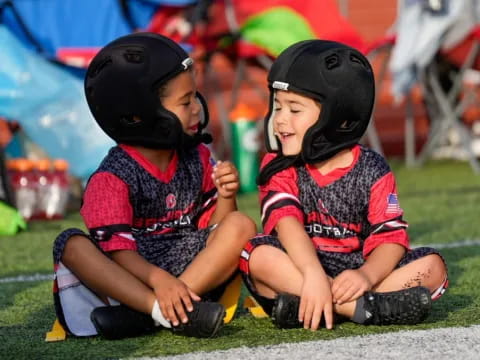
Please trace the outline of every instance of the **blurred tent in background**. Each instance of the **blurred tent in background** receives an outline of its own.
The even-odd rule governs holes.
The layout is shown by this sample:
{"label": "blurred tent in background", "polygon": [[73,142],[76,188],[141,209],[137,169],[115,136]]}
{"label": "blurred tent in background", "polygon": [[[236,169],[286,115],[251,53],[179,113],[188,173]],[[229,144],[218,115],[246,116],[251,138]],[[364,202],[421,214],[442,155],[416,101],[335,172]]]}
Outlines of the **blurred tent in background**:
{"label": "blurred tent in background", "polygon": [[0,74],[0,115],[8,119],[14,119],[18,121],[30,140],[37,144],[51,157],[64,158],[69,162],[71,170],[74,175],[84,179],[97,167],[101,159],[113,143],[97,126],[90,113],[83,94],[83,81],[63,69],[24,47],[16,37],[4,26],[0,24],[0,43],[2,47],[0,54],[0,63],[2,67]]}
{"label": "blurred tent in background", "polygon": [[97,48],[103,46],[117,37],[128,34],[139,29],[145,29],[149,23],[154,13],[164,5],[182,7],[197,1],[195,0],[83,0],[20,0],[10,1],[0,0],[0,8],[3,8],[2,22],[23,44],[49,58],[54,59],[59,52],[74,48]]}
{"label": "blurred tent in background", "polygon": [[[74,54],[88,54],[88,62],[100,47],[118,37],[147,26],[153,14],[164,1],[144,0],[101,0],[19,0],[15,1],[0,1],[0,115],[9,120],[18,121],[27,137],[53,158],[60,157],[68,161],[73,175],[85,180],[96,167],[113,143],[98,127],[92,117],[84,99],[83,88],[83,78],[87,62],[78,61]],[[182,6],[193,2],[190,0],[171,0],[167,3]],[[64,58],[70,62],[63,62]]]}

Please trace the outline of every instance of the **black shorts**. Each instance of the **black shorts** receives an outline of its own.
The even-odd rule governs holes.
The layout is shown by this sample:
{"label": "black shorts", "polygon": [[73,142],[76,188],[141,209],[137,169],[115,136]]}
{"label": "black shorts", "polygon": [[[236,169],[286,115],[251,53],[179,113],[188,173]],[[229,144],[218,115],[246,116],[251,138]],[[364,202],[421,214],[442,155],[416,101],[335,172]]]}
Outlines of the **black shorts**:
{"label": "black shorts", "polygon": [[[95,328],[90,320],[90,313],[94,308],[106,305],[95,293],[86,286],[60,261],[66,244],[71,237],[75,235],[79,235],[87,237],[101,252],[108,256],[98,245],[95,241],[81,230],[72,228],[64,231],[55,239],[53,247],[54,270],[55,274],[54,278],[53,291],[54,304],[57,317],[59,321],[68,333],[78,336],[91,336],[97,333]],[[218,301],[223,294],[230,281],[237,275],[235,273],[231,278],[221,285],[205,294],[202,295],[202,300],[207,301]],[[119,305],[117,301],[109,298],[108,300],[110,305]]]}
{"label": "black shorts", "polygon": [[[249,267],[248,262],[250,255],[257,246],[264,245],[268,245],[286,251],[281,244],[277,237],[268,235],[262,235],[254,238],[248,242],[243,251],[240,261],[240,268],[244,282],[247,288],[253,296],[262,307],[267,314],[271,315],[274,300],[263,296],[258,293],[255,288],[249,274]],[[361,251],[349,253],[344,253],[317,251],[317,255],[323,268],[328,276],[334,278],[345,270],[352,269],[356,269],[360,267],[364,264],[365,260]],[[441,256],[437,250],[427,247],[419,247],[406,252],[398,264],[396,268],[399,268],[428,255],[435,254]]]}

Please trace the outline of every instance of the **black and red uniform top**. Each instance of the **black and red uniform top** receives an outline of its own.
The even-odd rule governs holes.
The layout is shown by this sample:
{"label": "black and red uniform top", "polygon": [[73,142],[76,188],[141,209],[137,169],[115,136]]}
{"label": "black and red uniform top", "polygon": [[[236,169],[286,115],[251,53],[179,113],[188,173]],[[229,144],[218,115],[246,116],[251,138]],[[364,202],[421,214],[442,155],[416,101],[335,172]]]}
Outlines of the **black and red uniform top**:
{"label": "black and red uniform top", "polygon": [[[273,175],[266,185],[260,187],[261,214],[264,234],[276,235],[275,227],[280,219],[286,216],[293,216],[304,225],[306,231],[311,238],[317,250],[347,253],[361,250],[365,259],[370,252],[382,243],[397,243],[409,249],[409,241],[406,229],[408,224],[402,219],[403,211],[399,205],[395,180],[394,176],[384,158],[377,153],[360,145],[352,147],[354,159],[350,166],[336,169],[323,176],[313,165],[291,167]],[[275,158],[276,154],[267,154],[262,161],[262,167]]]}
{"label": "black and red uniform top", "polygon": [[179,263],[188,263],[204,247],[210,218],[216,204],[217,192],[211,177],[213,166],[210,152],[206,146],[200,145],[180,157],[176,153],[163,173],[132,146],[120,145],[111,149],[94,174],[89,179],[83,199],[81,214],[92,237],[104,251],[127,250],[137,251],[148,261],[175,273],[182,273],[184,265],[177,265],[177,256],[185,259]]}

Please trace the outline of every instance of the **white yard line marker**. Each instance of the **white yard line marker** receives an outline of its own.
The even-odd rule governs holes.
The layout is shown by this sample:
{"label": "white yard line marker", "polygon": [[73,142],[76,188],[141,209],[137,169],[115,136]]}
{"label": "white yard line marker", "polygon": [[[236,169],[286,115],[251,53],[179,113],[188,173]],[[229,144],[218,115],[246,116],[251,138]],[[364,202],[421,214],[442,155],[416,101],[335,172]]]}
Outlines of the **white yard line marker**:
{"label": "white yard line marker", "polygon": [[314,359],[331,360],[388,359],[429,359],[442,360],[459,359],[478,360],[480,351],[480,324],[469,327],[441,328],[426,330],[411,330],[361,336],[345,337],[332,340],[324,340],[253,347],[244,346],[227,350],[218,350],[210,352],[197,352],[165,357],[149,357],[133,358],[137,360],[235,360],[239,359],[286,360]]}
{"label": "white yard line marker", "polygon": [[437,249],[457,248],[461,247],[476,246],[480,246],[480,239],[468,239],[460,241],[451,243],[424,244],[426,245],[418,244],[411,244],[411,248],[422,247],[422,246],[431,247]]}
{"label": "white yard line marker", "polygon": [[14,277],[12,277],[0,278],[0,283],[17,283],[21,282],[38,281],[42,281],[53,280],[53,274],[42,274],[36,273],[38,274],[28,275],[22,275]]}

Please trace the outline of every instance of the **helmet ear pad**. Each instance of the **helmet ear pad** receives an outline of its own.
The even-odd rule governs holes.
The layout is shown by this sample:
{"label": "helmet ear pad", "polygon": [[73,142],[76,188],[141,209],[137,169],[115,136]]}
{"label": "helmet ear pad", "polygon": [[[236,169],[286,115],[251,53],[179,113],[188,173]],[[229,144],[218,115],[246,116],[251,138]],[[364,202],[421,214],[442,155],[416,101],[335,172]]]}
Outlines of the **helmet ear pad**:
{"label": "helmet ear pad", "polygon": [[275,137],[273,120],[275,115],[275,108],[274,104],[276,91],[270,87],[269,106],[269,111],[265,117],[264,126],[264,133],[265,145],[268,152],[279,152],[281,149],[281,145],[276,135]]}
{"label": "helmet ear pad", "polygon": [[[356,144],[363,135],[368,127],[369,121],[349,121],[353,116],[347,113],[349,108],[346,108],[336,101],[323,104],[318,121],[307,130],[304,136],[301,153],[303,161],[307,163],[313,163],[325,160],[342,150],[350,147]],[[348,119],[339,124],[328,120],[333,118],[332,113],[338,119]]]}
{"label": "helmet ear pad", "polygon": [[197,91],[196,94],[196,98],[200,104],[201,108],[200,119],[199,128],[199,132],[206,128],[209,122],[209,115],[207,102],[206,100],[201,93]]}
{"label": "helmet ear pad", "polygon": [[[123,143],[131,145],[141,146],[150,148],[167,149],[173,148],[181,141],[183,131],[182,126],[177,116],[172,112],[159,105],[153,112],[147,111],[142,111],[139,115],[124,117],[120,119],[121,126],[117,126],[116,131],[116,136],[121,137]],[[144,136],[147,132],[151,136]],[[151,116],[152,113],[156,115]]]}
{"label": "helmet ear pad", "polygon": [[211,137],[207,134],[202,134],[203,129],[205,129],[209,121],[209,116],[207,104],[205,100],[201,94],[197,91],[196,98],[201,107],[200,114],[200,120],[197,132],[195,135],[191,136],[184,132],[182,124],[177,115],[171,111],[167,109],[160,103],[156,110],[156,118],[152,123],[153,125],[151,130],[154,135],[155,140],[150,140],[147,138],[141,139],[141,145],[152,148],[167,149],[190,147],[194,147],[202,142],[207,143],[211,142]]}

